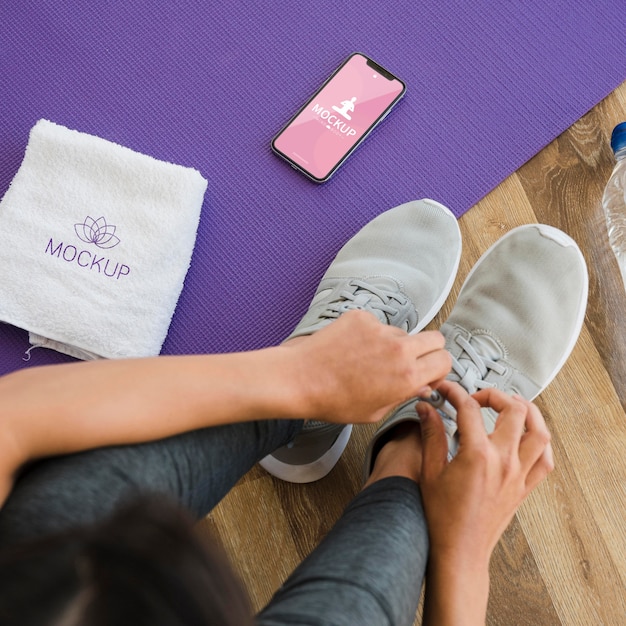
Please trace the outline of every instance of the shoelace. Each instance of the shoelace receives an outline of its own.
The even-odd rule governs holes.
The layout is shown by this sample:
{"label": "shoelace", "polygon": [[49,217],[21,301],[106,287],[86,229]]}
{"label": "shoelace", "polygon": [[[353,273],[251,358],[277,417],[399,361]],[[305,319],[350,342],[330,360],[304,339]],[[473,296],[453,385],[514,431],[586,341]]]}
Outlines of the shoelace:
{"label": "shoelace", "polygon": [[[339,299],[329,302],[326,309],[319,317],[330,318],[336,318],[348,310],[367,310],[376,314],[376,310],[382,313],[386,322],[392,316],[399,312],[398,306],[406,305],[407,298],[401,294],[376,287],[360,279],[353,279],[348,284],[351,290],[345,289],[340,292]],[[396,307],[392,306],[395,301],[397,303]]]}
{"label": "shoelace", "polygon": [[481,389],[494,386],[484,380],[490,371],[494,371],[499,375],[505,374],[506,366],[479,353],[465,338],[459,336],[455,338],[456,343],[463,349],[464,353],[459,359],[452,357],[452,369],[454,373],[458,378],[457,382],[471,394]]}

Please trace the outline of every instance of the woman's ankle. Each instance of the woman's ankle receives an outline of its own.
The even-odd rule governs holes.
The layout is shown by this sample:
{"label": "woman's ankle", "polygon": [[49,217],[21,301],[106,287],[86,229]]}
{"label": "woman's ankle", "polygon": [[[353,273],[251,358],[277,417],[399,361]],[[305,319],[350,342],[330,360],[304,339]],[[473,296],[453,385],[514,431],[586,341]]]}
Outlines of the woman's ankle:
{"label": "woman's ankle", "polygon": [[395,476],[404,476],[419,483],[421,467],[421,444],[420,427],[418,421],[407,421],[399,424],[388,433],[376,456],[371,473],[364,487],[384,478]]}

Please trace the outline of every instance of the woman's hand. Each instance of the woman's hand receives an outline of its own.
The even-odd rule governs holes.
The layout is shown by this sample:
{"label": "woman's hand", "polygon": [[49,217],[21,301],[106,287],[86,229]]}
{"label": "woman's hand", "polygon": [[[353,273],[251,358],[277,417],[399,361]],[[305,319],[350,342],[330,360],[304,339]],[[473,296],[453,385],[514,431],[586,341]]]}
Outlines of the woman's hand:
{"label": "woman's hand", "polygon": [[[486,389],[469,396],[459,385],[446,381],[437,388],[456,409],[460,445],[456,457],[450,462],[446,461],[448,448],[442,422],[434,409],[426,403],[419,403],[423,454],[420,484],[429,531],[431,548],[428,578],[427,605],[430,623],[484,623],[489,584],[488,567],[492,551],[521,503],[535,486],[541,482],[554,467],[549,433],[542,415],[535,405],[517,396],[512,397],[496,389]],[[481,407],[490,407],[499,414],[492,435],[486,433],[481,414]]]}
{"label": "woman's hand", "polygon": [[300,394],[297,404],[298,414],[292,416],[343,423],[376,422],[397,405],[417,395],[422,388],[439,384],[451,370],[451,359],[444,347],[444,338],[437,330],[410,335],[400,329],[384,325],[368,312],[350,311],[314,335],[293,339],[282,346],[286,350],[293,351],[293,365],[285,375],[295,375]]}
{"label": "woman's hand", "polygon": [[[472,560],[488,558],[518,507],[530,492],[553,468],[549,433],[539,409],[533,404],[516,396],[512,397],[495,389],[484,389],[470,397],[458,384],[446,382],[438,388],[458,411],[457,421],[460,441],[458,453],[451,463],[447,461],[447,445],[441,421],[432,407],[423,402],[419,407],[422,423],[423,459],[421,485],[428,520],[431,527],[431,547],[439,552],[467,553],[467,558]],[[480,411],[480,407],[490,407],[499,413],[493,434],[487,436]]]}

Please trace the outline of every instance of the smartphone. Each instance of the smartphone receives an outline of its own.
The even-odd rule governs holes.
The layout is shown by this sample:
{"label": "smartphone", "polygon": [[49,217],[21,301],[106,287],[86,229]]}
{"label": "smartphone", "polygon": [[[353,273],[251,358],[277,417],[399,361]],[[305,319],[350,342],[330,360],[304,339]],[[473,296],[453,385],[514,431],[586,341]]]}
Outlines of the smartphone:
{"label": "smartphone", "polygon": [[272,150],[298,170],[317,183],[325,182],[387,114],[405,93],[406,87],[403,82],[362,53],[354,53],[345,60],[276,136],[272,142]]}

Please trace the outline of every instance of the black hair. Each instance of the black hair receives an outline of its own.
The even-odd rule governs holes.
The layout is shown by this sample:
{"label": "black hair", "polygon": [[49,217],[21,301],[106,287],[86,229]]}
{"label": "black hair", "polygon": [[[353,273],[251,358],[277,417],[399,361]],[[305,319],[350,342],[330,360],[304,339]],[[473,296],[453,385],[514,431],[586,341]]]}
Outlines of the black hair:
{"label": "black hair", "polygon": [[143,497],[118,510],[111,518],[95,526],[77,529],[5,549],[0,556],[0,625],[9,626],[244,626],[253,624],[249,601],[220,548],[196,535],[191,517],[179,507],[160,497]]}

